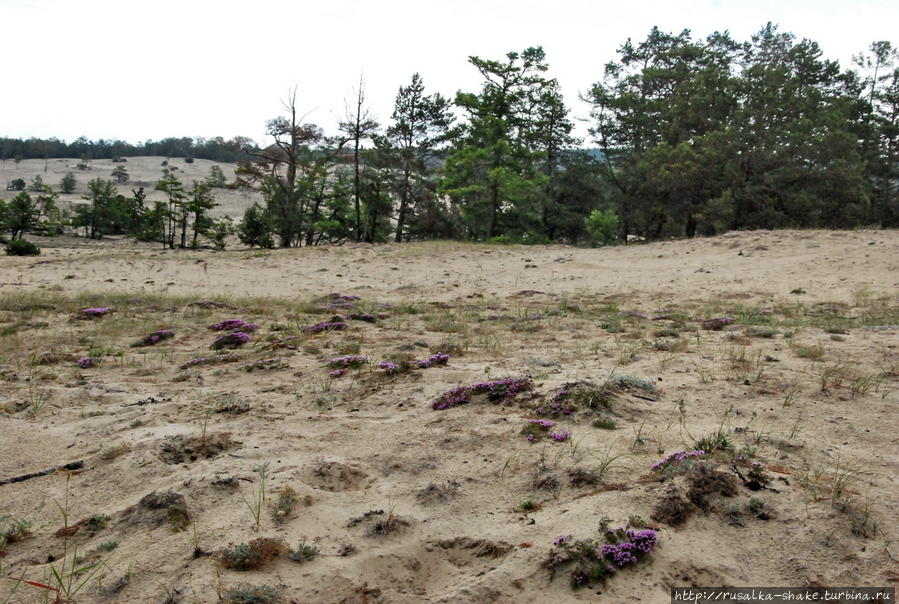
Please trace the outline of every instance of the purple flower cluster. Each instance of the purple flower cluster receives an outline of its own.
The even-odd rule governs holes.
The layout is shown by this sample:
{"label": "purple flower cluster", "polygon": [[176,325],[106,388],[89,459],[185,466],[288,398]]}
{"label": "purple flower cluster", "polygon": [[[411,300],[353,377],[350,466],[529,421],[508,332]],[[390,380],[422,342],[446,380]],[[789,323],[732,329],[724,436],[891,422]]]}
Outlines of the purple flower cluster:
{"label": "purple flower cluster", "polygon": [[361,300],[360,296],[337,293],[331,293],[326,296],[326,299],[332,302],[351,302]]}
{"label": "purple flower cluster", "polygon": [[240,331],[233,331],[216,338],[211,346],[212,349],[217,350],[225,348],[237,348],[249,341],[250,337],[249,335]]}
{"label": "purple flower cluster", "polygon": [[689,452],[681,451],[674,452],[651,466],[652,471],[666,468],[669,466],[688,459],[692,457],[700,456],[705,454],[705,451],[699,450],[694,450]]}
{"label": "purple flower cluster", "polygon": [[329,371],[329,377],[333,378],[334,379],[341,377],[346,373],[346,369],[336,369]]}
{"label": "purple flower cluster", "polygon": [[538,414],[543,415],[548,415],[552,417],[557,418],[562,415],[570,415],[574,409],[569,405],[565,405],[559,402],[552,402],[548,405],[539,407],[534,411]]}
{"label": "purple flower cluster", "polygon": [[412,361],[414,365],[419,368],[429,368],[435,366],[441,366],[446,365],[450,357],[446,354],[438,352],[425,359]]}
{"label": "purple flower cluster", "polygon": [[570,540],[570,536],[566,536],[562,535],[564,536],[559,536],[555,539],[553,541],[553,545],[555,546],[559,546],[569,541]]}
{"label": "purple flower cluster", "polygon": [[554,427],[555,423],[549,420],[539,419],[531,419],[528,423],[540,425],[545,428]]}
{"label": "purple flower cluster", "polygon": [[[648,529],[637,532],[629,529],[623,533],[627,539],[617,543],[608,543],[603,545],[601,549],[602,555],[619,568],[635,564],[647,554],[652,552],[657,540],[657,534],[654,530]],[[609,531],[606,537],[614,540],[622,531]]]}
{"label": "purple flower cluster", "polygon": [[369,361],[368,357],[360,355],[344,355],[346,356],[337,357],[330,359],[326,363],[328,367],[340,369],[353,368],[358,368],[368,363]]}
{"label": "purple flower cluster", "polygon": [[387,375],[393,375],[397,372],[399,368],[397,364],[391,361],[383,361],[377,364],[377,368],[384,370]]}
{"label": "purple flower cluster", "polygon": [[186,369],[202,365],[215,364],[238,361],[240,358],[239,354],[235,353],[227,353],[225,354],[219,354],[212,356],[195,358],[180,365],[180,369]]}
{"label": "purple flower cluster", "polygon": [[326,308],[335,309],[348,309],[353,307],[356,301],[360,300],[359,296],[341,294],[339,293],[332,293],[320,299],[320,301],[326,302]]}
{"label": "purple flower cluster", "polygon": [[562,442],[566,441],[572,434],[568,429],[564,429],[560,431],[553,431],[549,432],[549,436],[554,440],[558,442]]}
{"label": "purple flower cluster", "polygon": [[209,326],[209,329],[217,331],[235,331],[239,330],[245,332],[251,332],[255,331],[260,327],[256,324],[248,323],[240,319],[227,319],[218,323],[213,324]]}
{"label": "purple flower cluster", "polygon": [[521,392],[528,391],[533,388],[533,383],[530,377],[508,378],[479,383],[469,386],[458,386],[444,393],[432,402],[432,409],[441,410],[460,405],[470,403],[472,395],[486,394],[489,401],[494,402],[500,402],[511,398]]}
{"label": "purple flower cluster", "polygon": [[88,308],[81,310],[79,316],[83,319],[90,319],[99,318],[111,312],[111,309],[107,307],[97,307],[93,308]]}
{"label": "purple flower cluster", "polygon": [[704,320],[702,322],[702,328],[709,330],[720,330],[727,325],[733,323],[736,319],[729,317],[725,316],[723,317],[715,318]]}
{"label": "purple flower cluster", "polygon": [[376,315],[369,313],[354,313],[349,315],[349,319],[372,323],[376,322],[378,318]]}
{"label": "purple flower cluster", "polygon": [[132,347],[142,347],[154,345],[160,341],[174,337],[175,333],[171,330],[167,329],[159,330],[152,333],[132,344]]}
{"label": "purple flower cluster", "polygon": [[303,330],[306,333],[318,333],[328,331],[344,330],[348,327],[346,323],[342,322],[323,322],[310,326],[304,327]]}
{"label": "purple flower cluster", "polygon": [[96,366],[96,362],[94,358],[90,357],[82,357],[77,361],[77,365],[82,369],[87,369],[92,368]]}
{"label": "purple flower cluster", "polygon": [[574,407],[565,403],[569,398],[571,391],[571,384],[565,384],[553,397],[549,404],[537,408],[535,412],[540,415],[546,415],[555,418],[565,415],[570,415],[575,411]]}

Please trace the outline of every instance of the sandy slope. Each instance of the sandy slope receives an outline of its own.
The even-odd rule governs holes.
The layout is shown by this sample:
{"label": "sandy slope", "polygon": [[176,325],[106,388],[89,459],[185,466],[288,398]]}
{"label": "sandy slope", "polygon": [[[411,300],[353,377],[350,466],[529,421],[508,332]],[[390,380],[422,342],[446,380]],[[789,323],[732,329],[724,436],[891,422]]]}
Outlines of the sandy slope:
{"label": "sandy slope", "polygon": [[[896,585],[897,489],[899,442],[896,435],[899,233],[893,231],[732,233],[716,238],[594,250],[563,247],[501,247],[447,243],[365,246],[277,251],[169,252],[119,241],[46,240],[40,258],[0,258],[1,326],[19,326],[1,338],[0,368],[0,479],[81,459],[91,469],[71,479],[70,515],[75,519],[106,513],[112,520],[94,535],[75,535],[83,552],[116,540],[114,551],[89,555],[110,560],[101,590],[92,581],[80,595],[83,601],[160,602],[177,588],[184,602],[210,602],[240,582],[277,586],[285,602],[665,602],[673,585]],[[650,518],[670,487],[684,488],[684,475],[662,482],[649,465],[722,426],[741,453],[764,463],[774,490],[709,496],[708,506],[677,527]],[[653,562],[620,572],[603,586],[571,592],[564,571],[552,581],[541,565],[558,535],[595,539],[603,515],[616,527],[638,515],[660,531]],[[662,390],[656,398],[621,392],[611,404],[616,430],[593,429],[588,419],[560,419],[575,435],[569,443],[528,443],[519,433],[534,409],[569,381],[603,382],[612,371],[650,380]],[[0,487],[0,515],[33,521],[33,537],[7,547],[3,573],[41,580],[48,555],[62,555],[59,510],[65,477],[47,476]],[[256,572],[219,571],[210,556],[192,557],[192,530],[177,532],[138,501],[152,491],[181,494],[205,552],[263,536],[318,543],[322,556],[300,565],[283,558]],[[242,361],[278,356],[282,368],[246,372],[240,363],[179,369],[178,365],[209,352],[210,324],[235,315],[262,325]],[[428,403],[451,387],[500,377],[532,375],[536,390],[507,405],[480,403],[435,412]],[[377,361],[409,354],[421,357],[441,347],[452,355],[448,365],[391,377],[367,368],[330,381],[323,361],[351,350]],[[311,300],[334,291],[360,296],[359,308],[384,315],[375,325],[352,320],[348,331],[306,336],[292,329],[333,315]],[[292,486],[301,502],[282,524],[265,511],[258,536],[244,499],[260,484],[254,466],[271,462],[270,489]],[[186,447],[172,437],[201,438],[204,422],[209,443],[227,431],[233,444],[213,457],[170,463]],[[595,486],[571,485],[569,471],[597,468],[608,455],[620,456]],[[391,512],[404,521],[394,535],[366,537],[366,527]],[[70,320],[75,309],[107,300],[114,314],[96,321]],[[152,348],[128,348],[135,339],[164,326],[177,336]],[[739,311],[738,321],[717,332],[702,328],[697,321]],[[91,349],[107,349],[102,366],[84,371],[72,366]],[[764,498],[772,517],[763,521],[746,511],[751,496]],[[753,337],[760,315],[776,319],[774,337]],[[187,305],[188,300],[224,300],[235,308],[205,310]],[[834,506],[833,489],[848,468],[858,472]],[[65,359],[30,369],[29,357],[55,351]],[[263,349],[274,337],[296,334],[295,348]],[[39,391],[50,397],[39,413],[24,407]],[[710,465],[729,475],[732,455],[718,454]],[[560,483],[555,492],[534,486],[549,475]],[[28,587],[14,601],[34,601],[39,590]],[[114,592],[108,589],[131,568],[130,582]],[[527,514],[516,507],[528,499],[542,507]],[[854,325],[842,332],[843,317],[856,317]],[[117,457],[104,452],[128,442]],[[355,525],[350,520],[383,509]],[[75,301],[83,291],[101,294]]]}

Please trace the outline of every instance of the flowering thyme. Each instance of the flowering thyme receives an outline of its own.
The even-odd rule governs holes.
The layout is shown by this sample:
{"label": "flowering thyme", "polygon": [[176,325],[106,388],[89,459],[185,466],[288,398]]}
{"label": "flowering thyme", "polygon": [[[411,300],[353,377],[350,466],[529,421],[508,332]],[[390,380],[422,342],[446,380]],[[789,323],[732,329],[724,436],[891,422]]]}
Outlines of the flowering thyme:
{"label": "flowering thyme", "polygon": [[337,357],[330,359],[326,362],[326,365],[331,368],[340,369],[352,368],[354,369],[359,368],[368,363],[369,361],[368,357],[360,355],[344,355],[346,356]]}
{"label": "flowering thyme", "polygon": [[102,317],[111,312],[111,309],[107,307],[93,307],[80,310],[79,317],[82,319],[93,319]]}
{"label": "flowering thyme", "polygon": [[376,315],[369,313],[354,313],[349,315],[349,319],[367,322],[371,323],[375,323],[378,318]]}
{"label": "flowering thyme", "polygon": [[161,341],[174,337],[175,333],[171,330],[167,329],[163,329],[154,332],[135,342],[130,346],[135,347],[140,347],[151,346]]}
{"label": "flowering thyme", "polygon": [[250,340],[250,336],[248,334],[238,331],[233,331],[216,338],[211,346],[212,349],[217,350],[225,348],[236,348],[241,346]]}
{"label": "flowering thyme", "polygon": [[683,451],[678,451],[671,454],[662,459],[651,466],[651,470],[662,470],[686,460],[692,457],[697,457],[705,454],[705,451],[699,450],[694,450],[689,452]]}
{"label": "flowering thyme", "polygon": [[393,375],[397,373],[399,366],[395,362],[389,361],[383,361],[377,364],[377,368],[383,369],[386,375]]}
{"label": "flowering thyme", "polygon": [[323,322],[310,326],[304,327],[303,330],[306,333],[318,333],[328,331],[346,330],[348,326],[343,322]]}
{"label": "flowering thyme", "polygon": [[571,431],[564,429],[560,431],[550,431],[548,434],[552,439],[558,442],[563,442],[567,440],[571,435]]}
{"label": "flowering thyme", "polygon": [[532,390],[534,384],[529,376],[521,378],[508,378],[480,383],[468,386],[458,386],[447,391],[441,395],[432,402],[432,409],[441,410],[471,402],[471,396],[485,394],[490,402],[501,402],[511,399],[521,392]]}
{"label": "flowering thyme", "polygon": [[570,584],[572,588],[578,588],[596,582],[603,582],[623,568],[635,565],[649,557],[656,546],[658,537],[656,532],[650,529],[639,531],[621,529],[611,530],[605,532],[605,544],[599,544],[592,539],[572,540],[570,536],[560,536],[553,540],[554,548],[542,565],[554,576],[557,570],[572,565],[576,566],[570,575]]}

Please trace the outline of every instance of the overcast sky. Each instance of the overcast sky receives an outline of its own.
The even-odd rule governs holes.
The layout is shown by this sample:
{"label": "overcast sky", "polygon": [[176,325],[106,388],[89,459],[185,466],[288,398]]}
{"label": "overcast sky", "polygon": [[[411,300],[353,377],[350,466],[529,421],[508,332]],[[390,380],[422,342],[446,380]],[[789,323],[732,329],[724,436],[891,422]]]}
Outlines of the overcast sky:
{"label": "overcast sky", "polygon": [[121,139],[133,142],[175,136],[210,137],[244,135],[263,142],[265,121],[281,113],[281,99],[297,85],[297,106],[330,134],[344,113],[344,103],[364,74],[368,104],[382,123],[388,122],[396,92],[417,70],[429,91],[452,97],[458,90],[478,90],[478,73],[466,62],[469,55],[499,60],[509,51],[540,45],[545,48],[551,75],[559,79],[574,117],[585,117],[589,108],[576,97],[602,76],[602,67],[628,37],[642,41],[654,24],[671,33],[687,28],[701,38],[716,30],[729,30],[736,39],[744,41],[771,20],[784,30],[819,42],[826,56],[848,66],[850,57],[882,38],[899,45],[899,3],[895,0],[685,0],[613,2],[602,0],[335,0],[314,2],[299,0],[0,0],[3,54],[0,91],[0,136]]}

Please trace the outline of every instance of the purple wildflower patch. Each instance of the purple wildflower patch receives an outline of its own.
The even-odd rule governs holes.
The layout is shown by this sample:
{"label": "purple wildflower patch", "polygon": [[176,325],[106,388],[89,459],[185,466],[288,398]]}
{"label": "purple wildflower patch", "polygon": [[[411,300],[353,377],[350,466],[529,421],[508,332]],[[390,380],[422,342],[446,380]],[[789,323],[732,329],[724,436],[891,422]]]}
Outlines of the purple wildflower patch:
{"label": "purple wildflower patch", "polygon": [[689,452],[683,451],[678,451],[670,454],[661,460],[651,466],[651,470],[663,470],[667,468],[678,464],[691,458],[701,456],[705,454],[705,451],[699,450],[694,450]]}
{"label": "purple wildflower patch", "polygon": [[578,384],[564,384],[561,388],[553,397],[548,404],[542,405],[535,410],[536,414],[557,418],[569,415],[575,411],[575,407],[567,402],[571,394],[571,389]]}
{"label": "purple wildflower patch", "polygon": [[231,349],[240,347],[251,339],[248,334],[238,331],[233,331],[216,338],[211,346],[212,349],[217,350],[225,348],[231,348]]}
{"label": "purple wildflower patch", "polygon": [[234,331],[239,330],[245,332],[251,332],[255,331],[260,327],[256,324],[248,323],[241,319],[233,318],[235,319],[228,319],[208,326],[209,329],[217,331]]}
{"label": "purple wildflower patch", "polygon": [[397,363],[390,361],[383,361],[377,364],[377,368],[383,369],[386,375],[392,375],[396,374],[399,369],[399,367]]}
{"label": "purple wildflower patch", "polygon": [[83,319],[93,319],[102,317],[111,312],[111,309],[107,307],[94,307],[90,308],[82,309],[79,314],[79,317]]}
{"label": "purple wildflower patch", "polygon": [[306,333],[319,333],[329,331],[345,330],[349,326],[343,322],[323,322],[310,326],[304,327],[303,330]]}
{"label": "purple wildflower patch", "polygon": [[526,425],[522,429],[520,433],[525,436],[528,441],[533,443],[542,440],[544,436],[551,434],[549,429],[555,426],[555,422],[544,419],[530,419]]}
{"label": "purple wildflower patch", "polygon": [[725,316],[721,317],[703,320],[701,324],[704,329],[711,330],[721,330],[726,326],[734,322],[736,319],[729,317]]}
{"label": "purple wildflower patch", "polygon": [[371,313],[353,313],[349,315],[349,319],[367,322],[374,323],[378,320],[377,316]]}
{"label": "purple wildflower patch", "polygon": [[370,358],[360,355],[347,355],[330,359],[326,363],[328,367],[341,369],[351,368],[356,369],[368,364]]}
{"label": "purple wildflower patch", "polygon": [[131,345],[133,347],[142,347],[154,345],[161,341],[174,337],[175,333],[171,330],[167,329],[163,329],[154,332],[144,337]]}
{"label": "purple wildflower patch", "polygon": [[438,352],[426,359],[415,360],[411,362],[414,366],[422,369],[437,366],[442,366],[447,364],[449,360],[449,355]]}
{"label": "purple wildflower patch", "polygon": [[570,536],[560,536],[553,540],[554,548],[543,564],[553,576],[558,569],[575,564],[575,569],[570,575],[571,588],[577,588],[596,582],[603,582],[621,569],[635,565],[648,558],[654,550],[658,539],[657,532],[649,529],[639,531],[620,529],[605,531],[605,543],[601,545],[591,539],[573,541]]}
{"label": "purple wildflower patch", "polygon": [[344,369],[335,369],[330,371],[329,372],[329,376],[333,379],[339,378],[343,376],[346,372],[348,370]]}
{"label": "purple wildflower patch", "polygon": [[92,357],[82,357],[77,361],[77,365],[82,369],[87,369],[92,368],[96,366],[96,360]]}
{"label": "purple wildflower patch", "polygon": [[548,433],[549,437],[558,442],[562,442],[566,441],[570,438],[572,433],[568,429],[564,429],[560,431],[551,431]]}
{"label": "purple wildflower patch", "polygon": [[441,410],[471,402],[471,396],[485,394],[489,401],[496,403],[514,398],[518,393],[533,390],[533,382],[530,377],[509,378],[484,382],[468,386],[458,386],[444,393],[432,402],[432,409]]}

